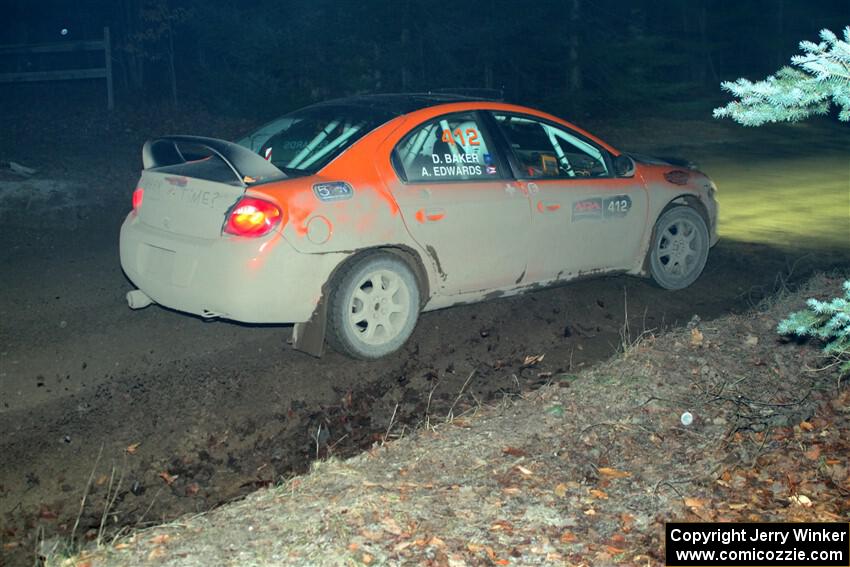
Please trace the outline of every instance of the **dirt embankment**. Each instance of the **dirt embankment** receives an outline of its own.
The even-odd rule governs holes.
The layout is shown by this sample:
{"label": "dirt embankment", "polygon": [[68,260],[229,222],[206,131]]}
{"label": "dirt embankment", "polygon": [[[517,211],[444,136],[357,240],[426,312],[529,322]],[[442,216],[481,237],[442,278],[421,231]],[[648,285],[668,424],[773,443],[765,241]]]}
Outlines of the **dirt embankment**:
{"label": "dirt embankment", "polygon": [[[798,293],[778,295],[747,314],[728,316],[660,335],[632,337],[625,353],[587,371],[549,376],[549,384],[529,394],[504,399],[500,404],[479,405],[461,389],[449,415],[430,415],[415,432],[387,443],[377,442],[371,451],[349,460],[316,461],[310,473],[210,512],[119,538],[67,560],[56,554],[50,563],[66,565],[303,565],[384,564],[426,565],[561,564],[572,565],[663,564],[663,522],[668,521],[847,521],[850,489],[846,456],[850,447],[850,390],[833,369],[822,369],[824,361],[816,347],[777,337],[775,323],[810,297],[831,297],[839,293],[841,277],[817,276]],[[692,425],[683,425],[679,417],[687,410],[695,416]],[[390,424],[386,438],[399,434]]]}

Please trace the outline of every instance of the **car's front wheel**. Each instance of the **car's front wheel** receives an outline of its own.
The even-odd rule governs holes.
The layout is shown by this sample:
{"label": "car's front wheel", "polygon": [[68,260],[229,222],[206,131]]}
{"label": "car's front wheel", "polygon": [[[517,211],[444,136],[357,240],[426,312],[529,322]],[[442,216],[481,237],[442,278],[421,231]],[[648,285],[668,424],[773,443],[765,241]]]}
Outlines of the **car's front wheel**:
{"label": "car's front wheel", "polygon": [[685,206],[677,206],[668,210],[659,217],[656,223],[651,246],[649,267],[652,278],[660,287],[671,290],[682,289],[690,285],[700,276],[706,263],[710,246],[708,230],[702,216],[693,208]]}
{"label": "car's front wheel", "polygon": [[384,252],[371,252],[354,259],[340,269],[331,285],[328,318],[328,340],[331,346],[342,353],[361,359],[376,359],[394,352],[406,342],[415,327],[419,313],[419,287],[413,271],[403,260],[392,254]]}

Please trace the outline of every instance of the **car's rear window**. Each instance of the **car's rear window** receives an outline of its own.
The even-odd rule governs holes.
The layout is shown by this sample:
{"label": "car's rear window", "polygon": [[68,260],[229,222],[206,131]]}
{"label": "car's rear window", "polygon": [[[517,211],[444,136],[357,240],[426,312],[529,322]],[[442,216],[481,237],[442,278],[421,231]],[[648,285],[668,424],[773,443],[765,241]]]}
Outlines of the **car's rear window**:
{"label": "car's rear window", "polygon": [[239,142],[257,152],[288,175],[307,175],[318,171],[364,135],[393,118],[393,114],[366,107],[342,105],[320,105],[299,110],[267,124]]}

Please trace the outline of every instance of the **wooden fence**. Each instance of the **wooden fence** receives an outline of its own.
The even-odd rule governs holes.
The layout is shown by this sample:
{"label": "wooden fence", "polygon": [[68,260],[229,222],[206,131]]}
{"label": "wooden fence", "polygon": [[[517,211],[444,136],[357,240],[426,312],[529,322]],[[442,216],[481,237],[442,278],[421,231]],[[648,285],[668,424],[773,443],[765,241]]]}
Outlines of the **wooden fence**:
{"label": "wooden fence", "polygon": [[114,108],[114,102],[110,31],[106,26],[103,31],[104,35],[102,40],[22,45],[10,45],[0,46],[0,56],[23,54],[61,53],[91,51],[104,51],[104,63],[103,67],[52,70],[44,71],[11,72],[0,73],[0,83],[88,79],[97,79],[102,78],[106,80],[107,100],[107,106],[110,111]]}

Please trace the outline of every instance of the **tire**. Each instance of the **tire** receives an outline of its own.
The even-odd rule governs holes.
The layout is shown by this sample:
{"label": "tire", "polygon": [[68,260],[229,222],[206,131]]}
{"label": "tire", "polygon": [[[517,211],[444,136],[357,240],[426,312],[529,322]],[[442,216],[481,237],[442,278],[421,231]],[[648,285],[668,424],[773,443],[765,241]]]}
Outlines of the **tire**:
{"label": "tire", "polygon": [[693,208],[685,206],[676,206],[663,213],[656,222],[651,243],[649,267],[650,275],[657,285],[667,290],[678,290],[688,287],[700,276],[706,263],[709,249],[709,234],[703,217]]}
{"label": "tire", "polygon": [[366,360],[378,359],[400,349],[410,336],[418,320],[420,301],[419,285],[411,268],[401,259],[394,255],[384,252],[371,252],[355,258],[342,267],[332,282],[329,300],[327,336],[329,344],[336,350],[351,357]]}

